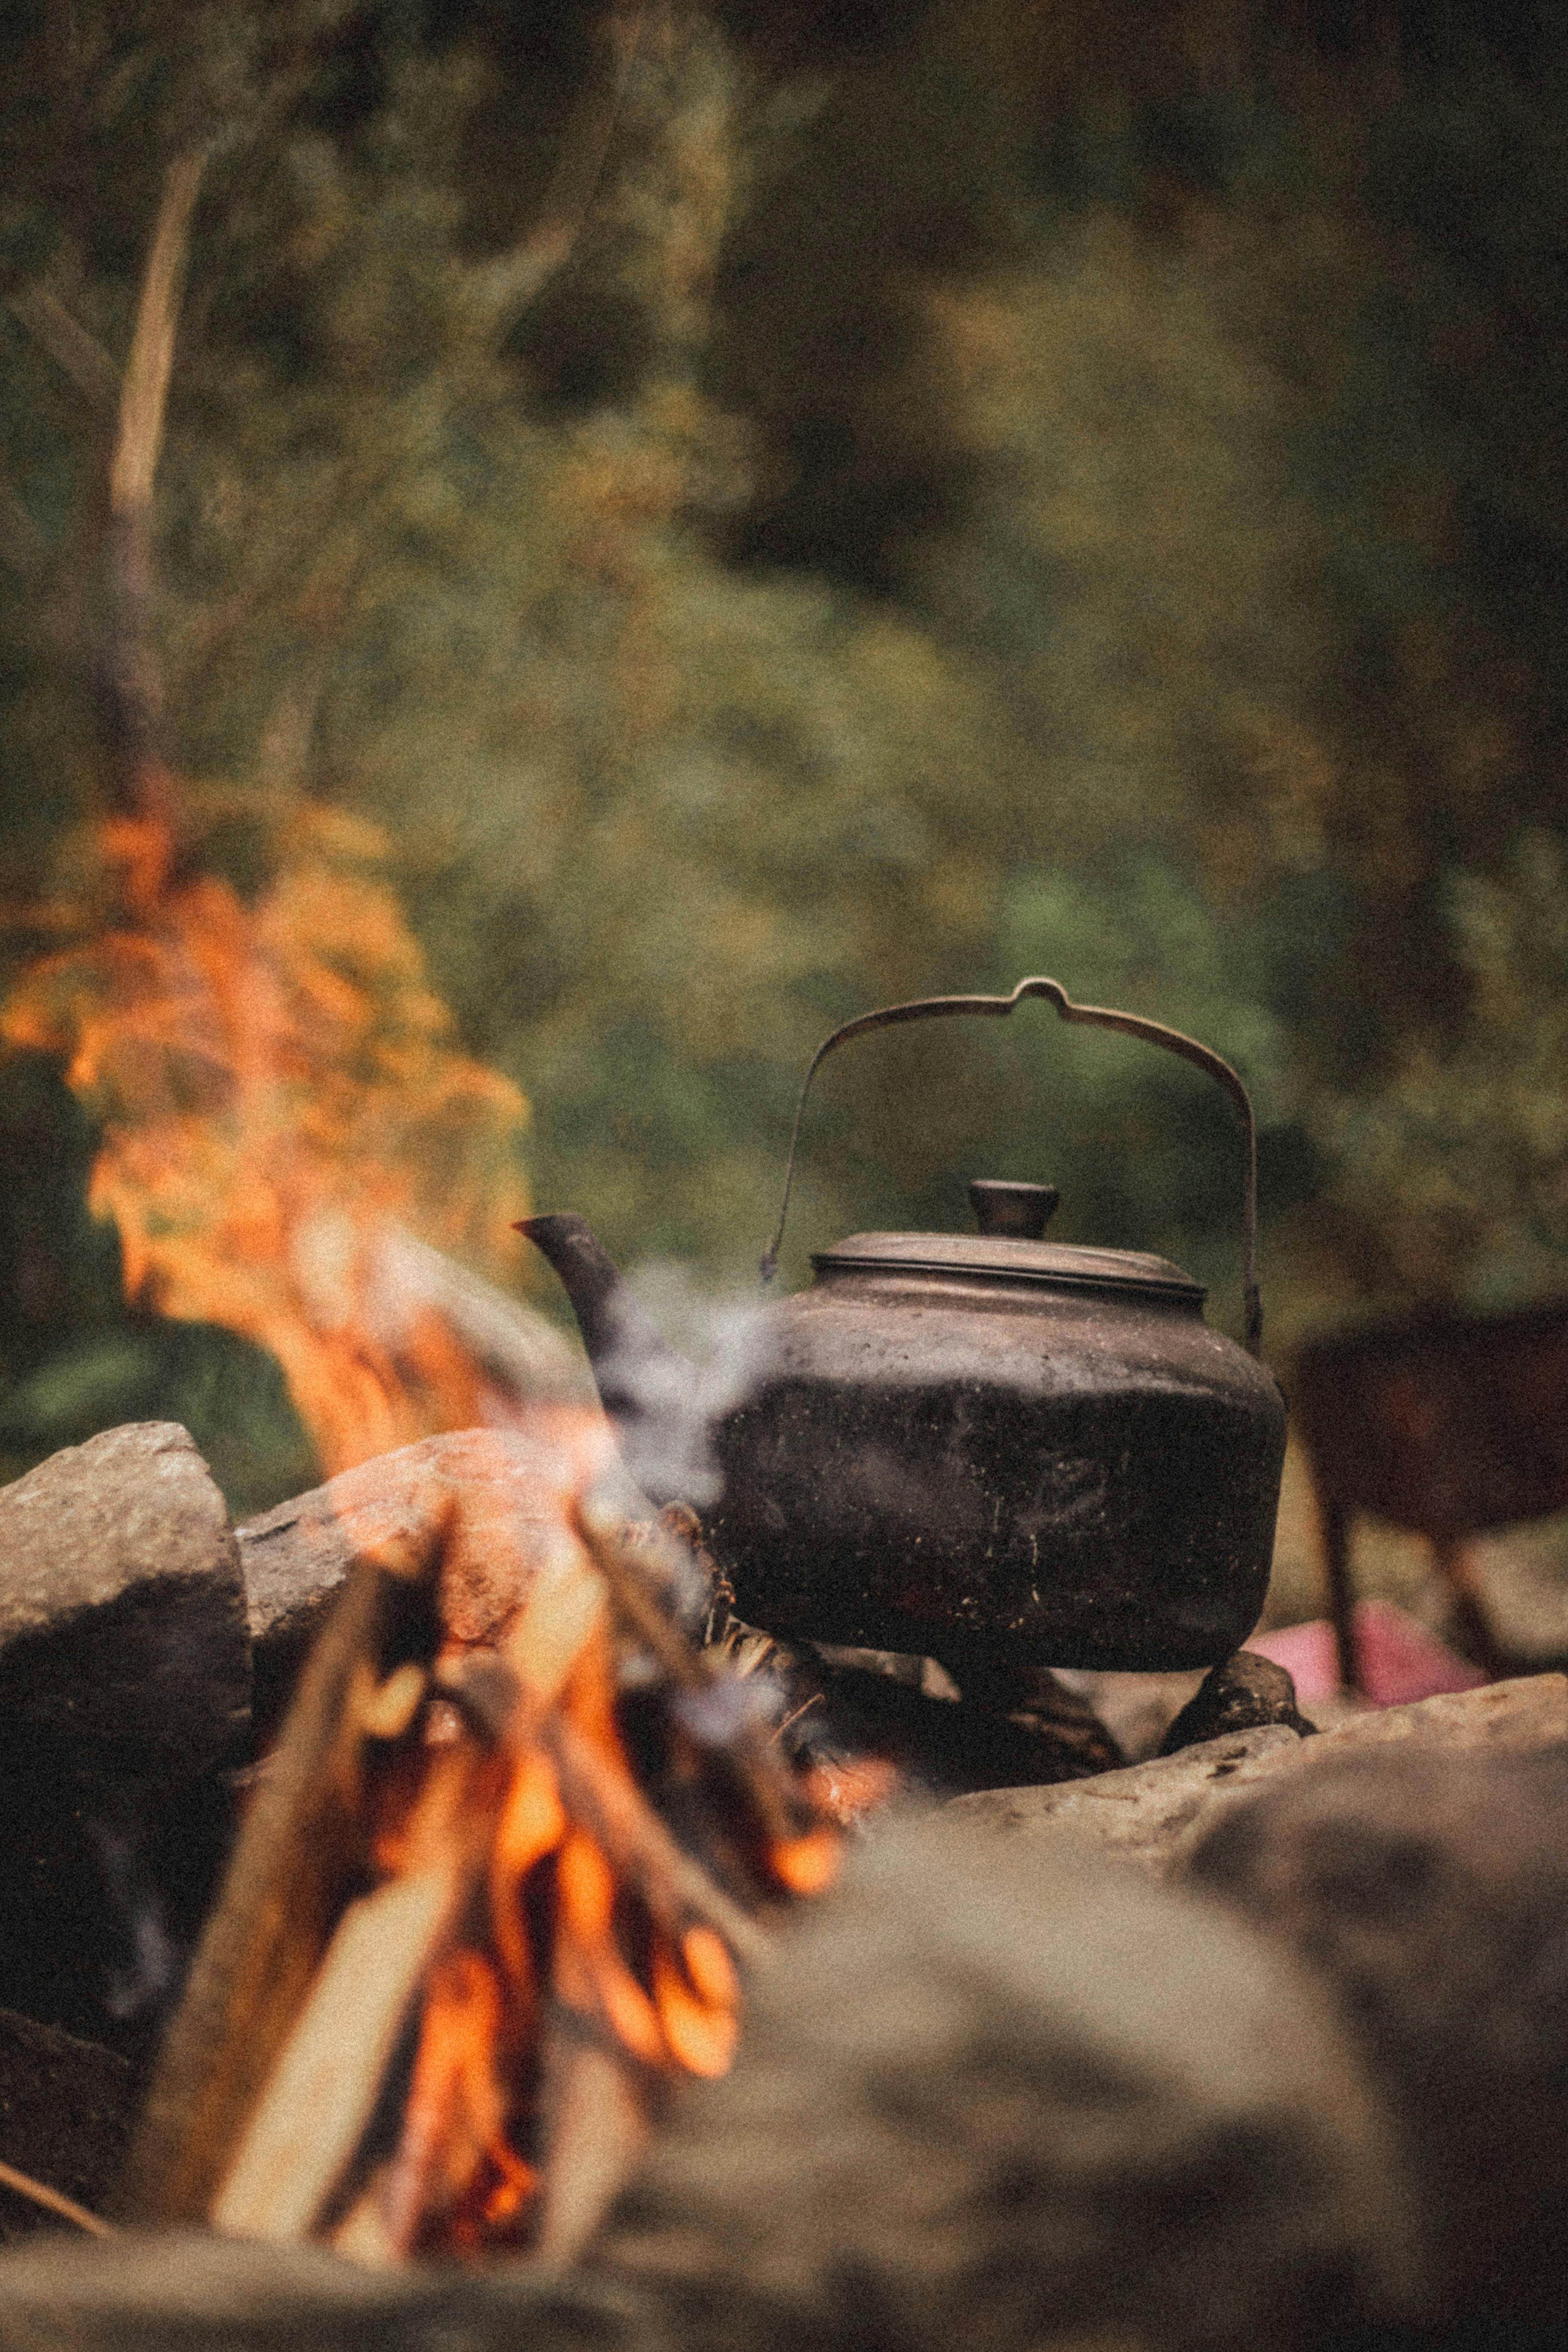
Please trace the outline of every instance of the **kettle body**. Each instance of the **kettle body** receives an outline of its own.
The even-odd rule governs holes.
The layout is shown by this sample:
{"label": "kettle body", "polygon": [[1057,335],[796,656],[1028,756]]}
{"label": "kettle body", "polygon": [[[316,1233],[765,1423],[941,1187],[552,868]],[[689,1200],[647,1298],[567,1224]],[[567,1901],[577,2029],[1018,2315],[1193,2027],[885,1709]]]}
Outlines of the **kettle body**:
{"label": "kettle body", "polygon": [[[1113,1028],[1173,1050],[1219,1080],[1242,1115],[1246,1151],[1243,1218],[1248,1346],[1242,1348],[1204,1321],[1204,1289],[1167,1260],[1140,1252],[1053,1245],[1043,1235],[1057,1196],[1050,1186],[977,1181],[970,1191],[982,1231],[971,1234],[859,1234],[815,1256],[812,1285],[770,1309],[766,1371],[708,1433],[721,1483],[704,1530],[745,1621],[780,1634],[938,1657],[962,1679],[1040,1665],[1155,1671],[1211,1665],[1229,1655],[1256,1624],[1268,1580],[1287,1428],[1283,1394],[1258,1356],[1262,1320],[1256,1278],[1256,1142],[1251,1104],[1237,1075],[1205,1045],[1141,1016],[1074,1003],[1056,981],[1035,977],[1003,997],[931,998],[860,1016],[832,1034],[812,1059],[800,1094],[778,1227],[763,1264],[765,1280],[777,1262],[802,1113],[815,1070],[837,1047],[881,1025],[955,1013],[1006,1014],[1027,996],[1047,997],[1063,1019]],[[563,1280],[632,1468],[656,1500],[672,1499],[649,1442],[648,1369],[668,1394],[671,1353],[643,1321],[584,1219],[563,1213],[523,1223]]]}
{"label": "kettle body", "polygon": [[1249,1355],[1203,1320],[1203,1291],[1159,1257],[998,1239],[892,1234],[858,1236],[816,1258],[813,1285],[777,1307],[768,1373],[761,1388],[718,1423],[711,1438],[722,1481],[707,1535],[744,1619],[779,1633],[937,1656],[958,1675],[1016,1663],[1152,1671],[1209,1665],[1231,1654],[1256,1623],[1268,1583],[1285,1439],[1285,1408],[1277,1381]]}

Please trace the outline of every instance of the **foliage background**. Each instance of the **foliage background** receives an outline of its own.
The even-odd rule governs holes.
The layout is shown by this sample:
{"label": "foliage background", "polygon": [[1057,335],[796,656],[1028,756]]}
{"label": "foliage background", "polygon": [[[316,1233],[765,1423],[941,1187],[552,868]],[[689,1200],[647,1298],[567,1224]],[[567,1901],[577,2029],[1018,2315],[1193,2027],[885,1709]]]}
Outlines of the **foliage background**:
{"label": "foliage background", "polygon": [[[1568,514],[1568,24],[1552,0],[1083,5],[650,0],[603,169],[565,263],[542,266],[561,169],[604,67],[605,18],[543,0],[80,0],[0,12],[0,793],[5,971],[19,973],[91,900],[82,829],[101,793],[101,362],[122,357],[164,162],[194,134],[216,140],[197,216],[159,489],[157,625],[171,732],[203,858],[253,893],[287,860],[301,802],[369,819],[464,1043],[529,1097],[526,1177],[540,1208],[579,1207],[625,1258],[679,1257],[716,1281],[746,1279],[772,1223],[795,1086],[819,1035],[868,1004],[1052,971],[1078,996],[1145,1011],[1204,1036],[1241,1066],[1261,1114],[1267,1289],[1274,1343],[1372,1305],[1444,1295],[1495,1305],[1564,1286],[1568,1233],[1568,814],[1563,781]],[[889,1036],[829,1066],[807,1129],[790,1256],[853,1226],[961,1223],[971,1174],[1047,1176],[1063,1187],[1062,1236],[1163,1249],[1209,1280],[1235,1328],[1237,1152],[1226,1108],[1189,1071],[1028,1012],[1008,1024]],[[270,1362],[226,1335],[140,1318],[121,1301],[116,1245],[82,1206],[91,1123],[46,1059],[18,1055],[0,1074],[0,1451],[14,1466],[107,1422],[163,1410],[189,1422],[241,1507],[303,1484],[309,1455]],[[70,367],[37,325],[40,289],[91,339]]]}

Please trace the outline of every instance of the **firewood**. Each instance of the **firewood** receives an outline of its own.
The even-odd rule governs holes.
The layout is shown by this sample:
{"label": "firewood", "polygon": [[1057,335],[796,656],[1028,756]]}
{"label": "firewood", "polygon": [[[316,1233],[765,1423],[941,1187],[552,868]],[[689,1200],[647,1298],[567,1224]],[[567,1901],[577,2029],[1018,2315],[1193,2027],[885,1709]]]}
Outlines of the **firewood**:
{"label": "firewood", "polygon": [[633,1783],[608,1770],[592,1746],[563,1718],[554,1715],[542,1725],[542,1736],[559,1774],[563,1800],[600,1841],[612,1862],[642,1894],[653,1915],[678,1935],[694,1919],[717,1928],[739,1955],[752,1959],[767,1949],[772,1938],[718,1887],[698,1862],[681,1848]]}
{"label": "firewood", "polygon": [[212,2226],[232,2234],[288,2242],[310,2235],[355,2153],[424,1970],[450,1923],[460,1879],[454,1859],[394,1880],[348,1906],[302,2011],[211,2209]]}
{"label": "firewood", "polygon": [[120,2201],[139,2220],[202,2222],[320,1966],[345,1904],[363,1882],[365,1841],[358,1814],[363,1732],[346,1706],[359,1668],[379,1668],[389,1617],[403,1588],[399,1580],[367,1567],[351,1585],[313,1654],[284,1736],[256,1790],[219,1904],[196,1954],[181,2007],[164,2046]]}
{"label": "firewood", "polygon": [[[619,1532],[586,1520],[563,1475],[537,1450],[504,1448],[508,1496],[442,1479],[411,1516],[407,1494],[359,1517],[360,1560],[289,1717],[178,2026],[135,2178],[141,2213],[194,2219],[277,2242],[315,2237],[372,2264],[493,2244],[535,2243],[561,2260],[584,2241],[633,2159],[669,2079],[724,2072],[738,2037],[738,1959],[753,1958],[771,1940],[752,1911],[824,1883],[837,1841],[790,1792],[788,1769],[667,1616],[658,1570]],[[676,1836],[658,1811],[661,1787],[698,1846],[710,1835],[719,1876]],[[630,1692],[650,1745],[628,1732],[621,1701]]]}
{"label": "firewood", "polygon": [[36,2205],[68,2221],[85,2232],[102,2237],[117,2235],[113,2225],[79,2205],[76,2201],[17,2168],[0,2160],[0,2184],[28,2200]]}
{"label": "firewood", "polygon": [[562,2267],[574,2261],[588,2242],[636,2162],[651,2132],[653,2119],[647,2084],[635,2076],[622,2054],[584,2035],[579,2022],[552,2019],[546,2063],[545,2191],[534,2251],[541,2260]]}

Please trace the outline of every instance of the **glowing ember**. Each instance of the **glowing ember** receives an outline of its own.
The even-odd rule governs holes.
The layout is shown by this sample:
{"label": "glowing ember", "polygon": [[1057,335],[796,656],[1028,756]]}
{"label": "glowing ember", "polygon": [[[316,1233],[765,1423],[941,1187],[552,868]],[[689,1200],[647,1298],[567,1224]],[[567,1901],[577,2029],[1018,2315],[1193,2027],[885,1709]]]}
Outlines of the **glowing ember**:
{"label": "glowing ember", "polygon": [[119,1226],[130,1298],[168,1316],[221,1323],[271,1350],[329,1474],[436,1431],[465,1427],[487,1416],[486,1379],[439,1307],[389,1313],[382,1264],[387,1236],[402,1226],[487,1272],[510,1269],[518,1247],[509,1228],[523,1206],[514,1146],[526,1108],[516,1088],[461,1053],[393,893],[375,870],[384,847],[374,829],[318,805],[299,809],[279,843],[275,875],[252,905],[215,875],[183,870],[172,823],[158,814],[117,818],[99,828],[99,851],[115,883],[116,913],[101,934],[33,968],[0,1011],[0,1039],[64,1056],[69,1084],[103,1129],[89,1203]]}

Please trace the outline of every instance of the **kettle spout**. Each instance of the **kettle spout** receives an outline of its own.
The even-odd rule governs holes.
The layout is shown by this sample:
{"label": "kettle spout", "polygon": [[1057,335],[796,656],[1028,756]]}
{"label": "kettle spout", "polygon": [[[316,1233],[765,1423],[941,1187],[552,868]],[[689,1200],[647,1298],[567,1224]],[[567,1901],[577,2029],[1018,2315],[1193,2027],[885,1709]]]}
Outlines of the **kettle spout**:
{"label": "kettle spout", "polygon": [[539,1247],[561,1280],[575,1314],[603,1406],[614,1423],[628,1468],[657,1507],[681,1498],[671,1481],[663,1426],[671,1397],[691,1394],[692,1367],[660,1334],[632,1296],[618,1267],[581,1215],[566,1213],[524,1219],[516,1227]]}

